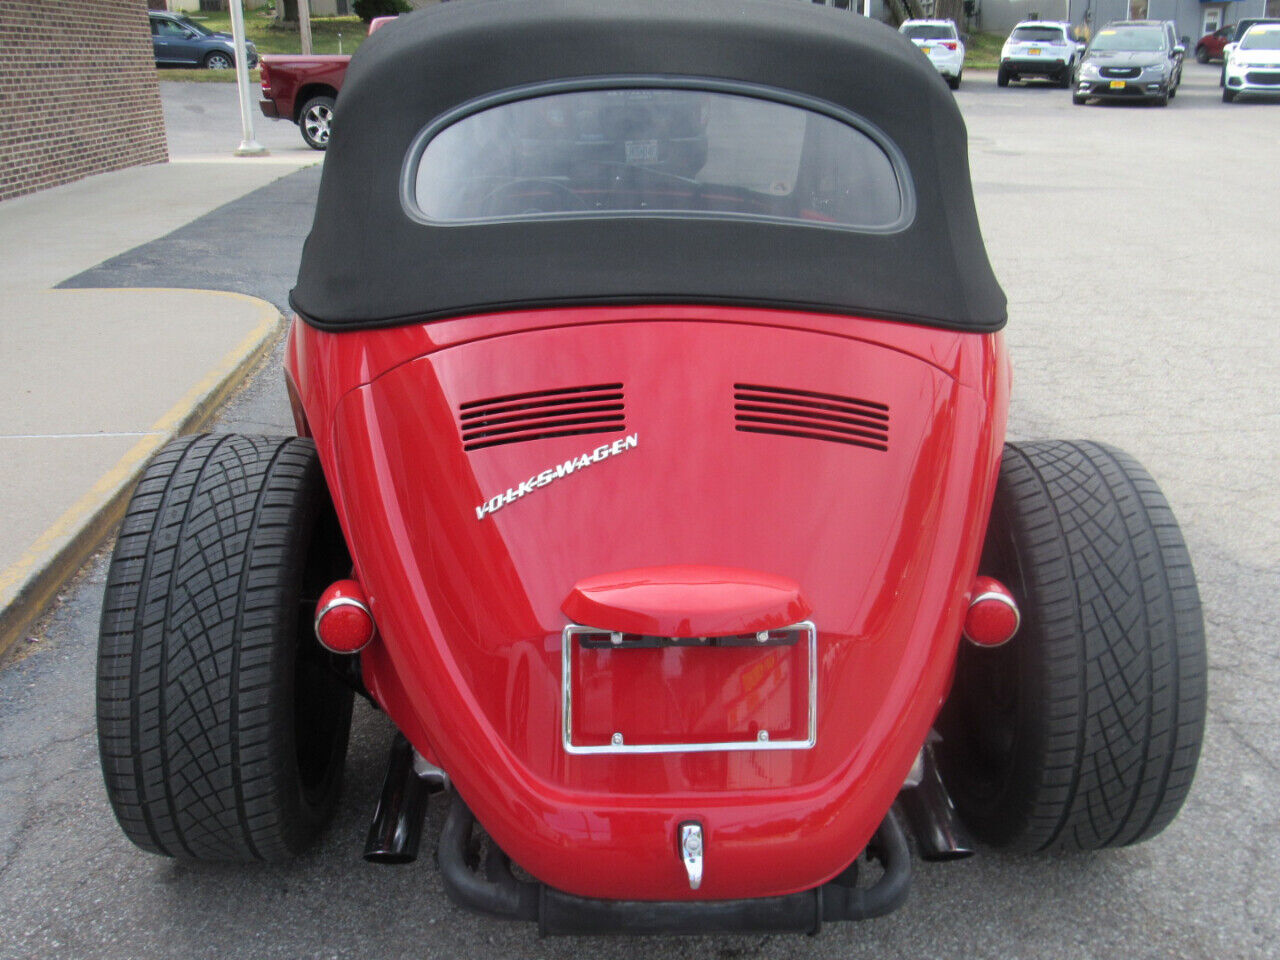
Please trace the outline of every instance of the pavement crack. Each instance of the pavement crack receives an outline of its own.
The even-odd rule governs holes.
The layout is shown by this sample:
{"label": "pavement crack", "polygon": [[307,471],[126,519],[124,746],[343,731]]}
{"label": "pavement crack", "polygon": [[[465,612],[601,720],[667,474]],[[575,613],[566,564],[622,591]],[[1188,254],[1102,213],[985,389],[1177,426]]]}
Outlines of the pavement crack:
{"label": "pavement crack", "polygon": [[1233,720],[1211,706],[1207,712],[1210,716],[1232,735],[1237,742],[1251,753],[1266,767],[1274,774],[1280,775],[1280,765],[1266,754],[1250,740],[1242,734]]}
{"label": "pavement crack", "polygon": [[35,759],[37,755],[47,750],[51,747],[64,746],[74,744],[95,733],[97,727],[88,727],[68,736],[52,738],[41,742],[28,750],[9,754],[0,753],[0,762],[9,762],[27,759]]}

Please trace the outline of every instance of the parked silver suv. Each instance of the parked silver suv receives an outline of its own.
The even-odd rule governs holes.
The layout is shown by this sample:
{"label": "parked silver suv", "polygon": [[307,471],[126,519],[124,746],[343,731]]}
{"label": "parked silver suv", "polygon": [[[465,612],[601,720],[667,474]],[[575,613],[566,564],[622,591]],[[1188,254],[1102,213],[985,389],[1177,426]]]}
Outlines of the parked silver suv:
{"label": "parked silver suv", "polygon": [[1148,100],[1165,107],[1176,94],[1181,79],[1184,48],[1178,41],[1171,21],[1143,21],[1120,21],[1109,23],[1095,35],[1082,56],[1073,87],[1073,103],[1082,105],[1090,99]]}

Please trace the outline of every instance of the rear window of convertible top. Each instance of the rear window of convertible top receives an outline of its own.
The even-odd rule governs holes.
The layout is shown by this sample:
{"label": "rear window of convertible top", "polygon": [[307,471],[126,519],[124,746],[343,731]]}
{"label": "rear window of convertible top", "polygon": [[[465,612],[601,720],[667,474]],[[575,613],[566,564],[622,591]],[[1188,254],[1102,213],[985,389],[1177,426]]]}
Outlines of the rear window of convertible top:
{"label": "rear window of convertible top", "polygon": [[430,223],[467,223],[592,217],[671,216],[748,218],[882,232],[903,228],[911,217],[904,168],[875,134],[816,110],[753,96],[682,88],[576,89],[513,100],[478,110],[421,135],[410,160],[406,184],[411,215]]}

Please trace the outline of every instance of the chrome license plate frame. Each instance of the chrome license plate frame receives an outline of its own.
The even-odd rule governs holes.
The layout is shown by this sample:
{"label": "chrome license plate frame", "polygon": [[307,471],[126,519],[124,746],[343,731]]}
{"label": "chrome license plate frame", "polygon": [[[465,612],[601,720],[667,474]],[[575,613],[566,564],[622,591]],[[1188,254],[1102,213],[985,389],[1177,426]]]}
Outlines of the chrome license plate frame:
{"label": "chrome license plate frame", "polygon": [[[802,739],[772,740],[768,739],[706,742],[638,743],[615,742],[589,745],[574,743],[572,722],[573,648],[578,637],[584,634],[600,634],[608,631],[574,624],[565,625],[562,635],[562,711],[561,736],[563,749],[570,755],[695,753],[712,752],[798,750],[812,749],[816,745],[818,720],[818,671],[817,630],[813,621],[803,621],[781,629],[787,631],[797,631],[805,635],[808,657],[807,670],[808,676],[806,738]],[[626,651],[620,648],[618,655],[626,655]]]}

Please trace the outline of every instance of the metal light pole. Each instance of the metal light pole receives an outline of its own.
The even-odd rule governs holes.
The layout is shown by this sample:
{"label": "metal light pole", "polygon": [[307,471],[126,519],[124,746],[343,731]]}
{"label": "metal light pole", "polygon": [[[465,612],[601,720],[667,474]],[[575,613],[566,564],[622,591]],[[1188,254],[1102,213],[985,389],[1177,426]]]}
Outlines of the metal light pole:
{"label": "metal light pole", "polygon": [[249,82],[242,0],[231,0],[231,14],[236,76],[242,124],[242,140],[239,146],[233,153],[237,156],[264,156],[269,153],[264,146],[256,141],[253,126],[249,88]]}

